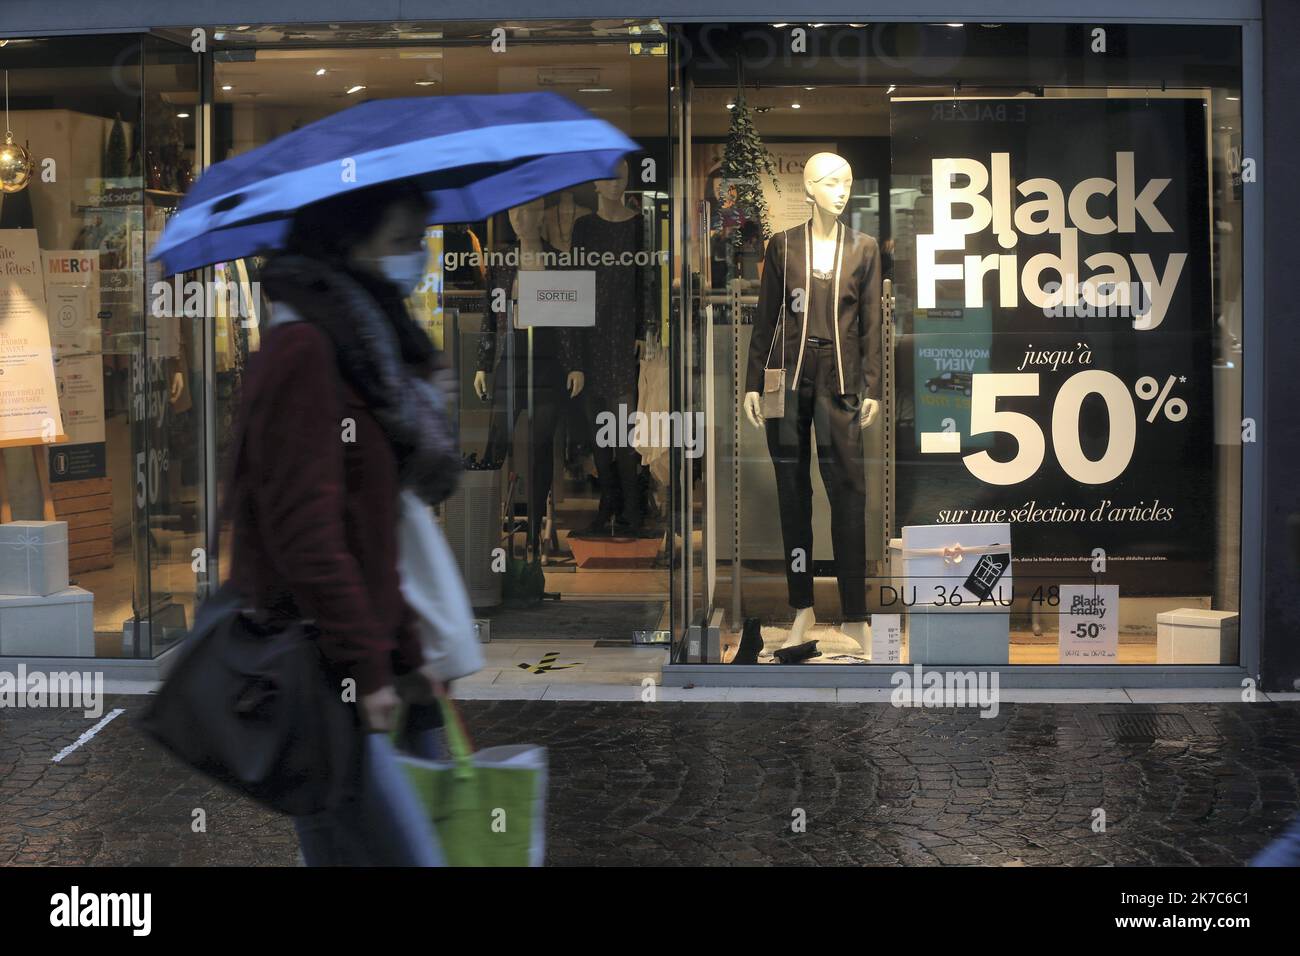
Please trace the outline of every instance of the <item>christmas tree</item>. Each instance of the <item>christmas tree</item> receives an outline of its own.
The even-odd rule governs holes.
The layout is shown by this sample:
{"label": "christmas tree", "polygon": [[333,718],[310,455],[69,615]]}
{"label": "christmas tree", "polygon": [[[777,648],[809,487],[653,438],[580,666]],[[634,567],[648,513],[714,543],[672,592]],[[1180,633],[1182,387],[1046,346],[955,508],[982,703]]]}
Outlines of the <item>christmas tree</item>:
{"label": "christmas tree", "polygon": [[731,123],[721,167],[726,193],[725,199],[733,209],[733,227],[729,238],[735,252],[739,253],[750,238],[751,230],[743,227],[757,223],[765,240],[771,235],[767,206],[760,183],[761,176],[767,175],[776,190],[780,190],[774,158],[762,141],[754,125],[752,113],[744,97],[743,90],[738,90],[732,111]]}

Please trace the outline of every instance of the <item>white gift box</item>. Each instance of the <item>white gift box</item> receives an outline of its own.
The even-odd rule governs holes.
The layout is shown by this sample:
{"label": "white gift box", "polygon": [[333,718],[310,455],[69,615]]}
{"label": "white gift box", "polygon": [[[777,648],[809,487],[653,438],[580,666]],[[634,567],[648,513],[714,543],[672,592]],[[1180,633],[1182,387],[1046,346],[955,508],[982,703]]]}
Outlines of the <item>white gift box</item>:
{"label": "white gift box", "polygon": [[69,557],[67,522],[23,520],[0,524],[0,595],[46,595],[61,591],[68,587],[68,573]]}
{"label": "white gift box", "polygon": [[28,595],[0,596],[0,656],[52,656],[95,657],[93,626],[93,594],[78,587],[69,587],[55,593],[43,596]]}
{"label": "white gift box", "polygon": [[903,575],[899,600],[903,606],[958,606],[983,604],[984,608],[1009,607],[1013,596],[1010,525],[1005,523],[904,526],[902,542]]}
{"label": "white gift box", "polygon": [[1157,664],[1234,664],[1238,662],[1239,618],[1236,612],[1191,608],[1181,608],[1157,613]]}

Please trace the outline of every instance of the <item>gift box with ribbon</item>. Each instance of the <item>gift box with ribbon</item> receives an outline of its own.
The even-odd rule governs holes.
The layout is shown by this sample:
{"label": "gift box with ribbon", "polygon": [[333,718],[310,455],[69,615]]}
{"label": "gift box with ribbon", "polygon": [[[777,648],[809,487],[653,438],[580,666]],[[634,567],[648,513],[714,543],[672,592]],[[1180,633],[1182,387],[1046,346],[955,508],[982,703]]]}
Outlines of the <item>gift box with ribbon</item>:
{"label": "gift box with ribbon", "polygon": [[974,605],[989,609],[1008,608],[1013,597],[1011,532],[1009,523],[904,526],[902,541],[903,574],[900,599],[905,606],[951,606]]}
{"label": "gift box with ribbon", "polygon": [[903,574],[896,586],[906,611],[905,620],[909,658],[912,663],[991,666],[1007,664],[1009,658],[1010,606],[1013,597],[1010,524],[964,524],[904,527],[901,545]]}
{"label": "gift box with ribbon", "polygon": [[21,520],[0,524],[0,595],[30,595],[43,596],[67,589],[69,582],[68,577],[69,555],[67,521],[52,521]]}

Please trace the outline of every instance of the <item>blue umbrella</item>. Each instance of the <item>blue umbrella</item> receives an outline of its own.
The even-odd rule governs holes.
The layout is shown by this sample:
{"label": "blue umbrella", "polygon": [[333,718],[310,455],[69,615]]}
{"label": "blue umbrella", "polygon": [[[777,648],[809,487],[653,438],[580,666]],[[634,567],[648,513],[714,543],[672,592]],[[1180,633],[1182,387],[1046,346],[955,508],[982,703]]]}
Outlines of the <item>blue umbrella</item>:
{"label": "blue umbrella", "polygon": [[351,190],[413,177],[433,202],[431,223],[476,222],[503,210],[585,181],[614,177],[619,160],[639,146],[614,127],[556,93],[525,93],[388,99],[367,102],[298,129],[249,152],[211,166],[188,193],[151,252],[151,258],[161,260],[166,275],[281,248],[294,212],[301,207]]}

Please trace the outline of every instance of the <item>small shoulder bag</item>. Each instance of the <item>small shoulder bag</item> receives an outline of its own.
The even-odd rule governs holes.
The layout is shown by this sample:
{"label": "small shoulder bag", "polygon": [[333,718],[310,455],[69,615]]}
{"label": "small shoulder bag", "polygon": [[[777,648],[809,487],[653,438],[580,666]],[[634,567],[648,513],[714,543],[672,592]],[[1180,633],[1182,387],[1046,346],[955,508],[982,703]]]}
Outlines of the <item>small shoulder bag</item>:
{"label": "small shoulder bag", "polygon": [[[762,413],[765,419],[781,419],[784,415],[787,372],[785,362],[785,340],[784,329],[786,313],[786,283],[788,255],[788,233],[784,236],[783,249],[782,299],[776,327],[765,363],[763,389],[761,400]],[[769,367],[778,336],[781,342],[781,365],[776,368]]]}

